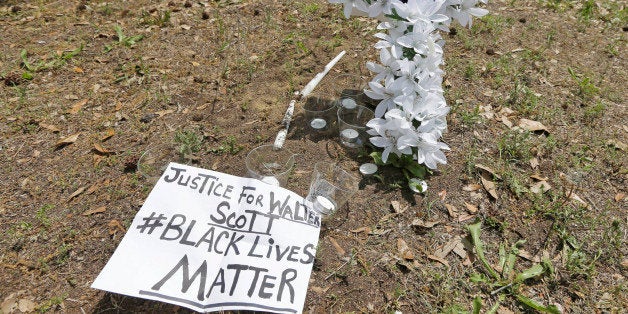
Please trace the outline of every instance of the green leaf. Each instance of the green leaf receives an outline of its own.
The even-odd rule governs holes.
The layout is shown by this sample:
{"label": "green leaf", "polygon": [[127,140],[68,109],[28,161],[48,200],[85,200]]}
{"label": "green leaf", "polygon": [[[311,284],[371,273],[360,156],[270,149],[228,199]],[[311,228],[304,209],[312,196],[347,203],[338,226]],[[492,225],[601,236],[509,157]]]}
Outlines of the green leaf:
{"label": "green leaf", "polygon": [[511,277],[511,273],[514,269],[515,264],[518,253],[519,255],[519,251],[518,247],[524,243],[525,243],[525,240],[519,240],[514,244],[512,245],[503,269],[502,271],[502,275],[506,278],[510,279]]}
{"label": "green leaf", "polygon": [[536,310],[548,313],[557,314],[561,314],[557,307],[554,305],[545,306],[542,304],[523,295],[519,294],[517,294],[517,298],[520,302],[529,307]]}
{"label": "green leaf", "polygon": [[61,58],[66,61],[72,58],[78,54],[83,51],[84,46],[82,43],[79,47],[74,50],[70,52],[63,52]]}
{"label": "green leaf", "polygon": [[484,253],[483,244],[480,239],[481,226],[481,222],[477,222],[477,223],[466,226],[472,237],[473,244],[476,251],[478,257],[485,269],[489,274],[492,278],[499,280],[501,279],[499,275],[492,267],[485,257]]}
{"label": "green leaf", "polygon": [[545,272],[545,268],[540,264],[536,264],[531,267],[525,270],[521,273],[519,273],[515,279],[515,282],[522,282],[526,280],[540,275],[544,273]]}
{"label": "green leaf", "polygon": [[31,72],[36,72],[37,69],[31,66],[32,65],[28,62],[27,53],[27,52],[24,48],[22,51],[21,49],[20,55],[23,64],[26,69]]}
{"label": "green leaf", "polygon": [[492,314],[496,313],[502,301],[504,301],[505,297],[505,295],[503,294],[501,294],[496,302],[486,313],[487,314]]}
{"label": "green leaf", "polygon": [[482,306],[482,301],[480,297],[478,296],[476,296],[473,301],[473,308],[472,313],[475,314],[479,314]]}
{"label": "green leaf", "polygon": [[383,162],[382,157],[382,153],[380,152],[372,152],[370,155],[370,157],[372,157],[375,164],[378,165],[382,166],[387,164]]}
{"label": "green leaf", "polygon": [[412,161],[411,163],[406,165],[405,168],[406,169],[415,177],[422,179],[424,179],[427,173],[425,166],[419,164],[413,160]]}
{"label": "green leaf", "polygon": [[32,80],[34,78],[32,74],[32,73],[25,71],[24,73],[23,71],[22,77],[23,79],[28,80]]}
{"label": "green leaf", "polygon": [[489,281],[487,277],[483,274],[479,273],[473,273],[470,277],[471,282],[476,283],[488,283]]}
{"label": "green leaf", "polygon": [[114,29],[116,32],[118,38],[118,42],[122,43],[125,39],[126,37],[123,33],[122,29],[119,25],[115,25],[114,28]]}
{"label": "green leaf", "polygon": [[499,246],[499,265],[502,270],[504,269],[506,261],[506,255],[505,248],[503,243],[502,242]]}

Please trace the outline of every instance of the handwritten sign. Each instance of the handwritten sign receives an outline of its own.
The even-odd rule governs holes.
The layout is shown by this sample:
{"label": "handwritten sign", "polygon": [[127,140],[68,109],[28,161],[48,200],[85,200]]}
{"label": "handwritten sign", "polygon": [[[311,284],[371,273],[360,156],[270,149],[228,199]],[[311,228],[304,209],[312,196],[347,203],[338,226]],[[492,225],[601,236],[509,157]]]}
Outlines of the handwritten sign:
{"label": "handwritten sign", "polygon": [[248,178],[243,178],[174,163],[170,163],[139,211],[118,247],[93,284],[94,288],[127,295],[178,304],[201,312],[241,309],[285,313],[302,312],[316,251],[321,217],[306,204],[304,199],[291,191]]}

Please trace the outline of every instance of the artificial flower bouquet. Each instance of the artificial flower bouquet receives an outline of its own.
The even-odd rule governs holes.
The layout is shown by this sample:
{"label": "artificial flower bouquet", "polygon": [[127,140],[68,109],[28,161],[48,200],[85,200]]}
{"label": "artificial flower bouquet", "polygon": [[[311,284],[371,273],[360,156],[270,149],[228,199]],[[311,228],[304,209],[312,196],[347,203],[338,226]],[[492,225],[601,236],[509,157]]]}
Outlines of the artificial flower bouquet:
{"label": "artificial flower bouquet", "polygon": [[439,31],[447,32],[453,19],[463,26],[471,26],[473,16],[478,17],[486,15],[489,11],[475,6],[487,0],[329,0],[330,3],[343,3],[345,18],[355,15],[377,18],[381,23],[377,26],[381,32],[374,35],[378,40],[375,45],[379,52],[379,62],[368,62],[366,67],[375,74],[364,91],[367,96],[376,101],[375,118],[367,123],[371,144],[378,148],[371,156],[378,165],[392,165],[402,169],[411,189],[416,192],[424,192],[427,186],[423,180],[430,171],[436,169],[439,164],[446,164],[447,160],[443,151],[450,150],[449,146],[441,141],[442,134],[447,130],[446,117],[450,109],[443,95],[442,83],[444,71],[442,70],[444,41]]}

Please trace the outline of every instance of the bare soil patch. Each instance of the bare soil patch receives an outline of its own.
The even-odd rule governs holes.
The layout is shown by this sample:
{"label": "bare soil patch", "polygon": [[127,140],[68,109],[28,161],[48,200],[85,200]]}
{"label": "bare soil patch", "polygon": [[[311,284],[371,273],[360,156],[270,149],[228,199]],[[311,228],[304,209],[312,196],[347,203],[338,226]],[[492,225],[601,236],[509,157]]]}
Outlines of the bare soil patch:
{"label": "bare soil patch", "polygon": [[[341,8],[322,1],[225,0],[215,1],[6,1],[0,1],[0,278],[0,301],[11,313],[20,303],[26,311],[81,313],[146,312],[189,312],[176,306],[97,291],[89,287],[114,250],[152,187],[134,168],[141,154],[154,145],[170,153],[172,160],[236,175],[245,175],[244,157],[251,148],[273,141],[289,100],[342,49],[348,53],[322,84],[334,85],[330,78],[345,72],[370,77],[363,64],[377,60],[374,35],[377,22],[363,18],[344,20]],[[621,313],[628,305],[626,289],[627,263],[627,199],[626,52],[627,15],[624,2],[491,1],[487,6],[491,13],[469,30],[458,27],[445,37],[446,97],[452,110],[444,140],[452,147],[447,164],[430,176],[427,194],[409,193],[396,169],[381,169],[380,178],[363,178],[357,195],[323,227],[304,311],[315,313],[352,312],[456,313],[471,310],[474,297],[480,296],[486,311],[498,298],[490,293],[501,287],[471,280],[484,271],[470,246],[446,252],[448,244],[470,240],[466,226],[477,220],[483,222],[482,238],[488,260],[496,266],[500,244],[524,240],[515,268],[518,272],[545,258],[552,262],[553,273],[523,282],[519,292],[544,304],[553,304],[567,313]],[[321,160],[334,161],[353,171],[370,157],[341,149],[336,138],[316,138],[304,131],[299,110],[285,146],[300,155],[287,188],[305,196],[314,162]],[[524,133],[513,129],[523,118],[543,123],[547,130]],[[500,305],[502,313],[534,312],[509,296]],[[497,199],[488,193],[478,164],[491,168]],[[550,185],[550,191],[533,193],[540,180]]]}

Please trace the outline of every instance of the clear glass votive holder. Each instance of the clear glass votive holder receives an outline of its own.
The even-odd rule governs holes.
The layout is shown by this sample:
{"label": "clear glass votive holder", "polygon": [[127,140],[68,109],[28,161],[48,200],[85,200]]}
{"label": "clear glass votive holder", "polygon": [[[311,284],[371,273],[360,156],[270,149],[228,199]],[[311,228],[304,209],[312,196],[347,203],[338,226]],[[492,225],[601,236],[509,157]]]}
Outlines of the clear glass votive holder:
{"label": "clear glass votive holder", "polygon": [[263,145],[255,148],[248,153],[245,160],[248,176],[254,178],[271,185],[286,187],[289,175],[294,167],[295,161],[294,154],[286,148],[276,149],[270,144],[268,145]]}
{"label": "clear glass votive holder", "polygon": [[332,81],[335,87],[336,92],[338,99],[349,98],[354,99],[357,103],[363,102],[366,97],[364,90],[367,86],[367,81],[359,75],[346,73],[344,74],[340,74],[334,77],[333,77]]}
{"label": "clear glass votive holder", "polygon": [[146,149],[139,158],[136,165],[138,173],[150,184],[156,184],[166,169],[169,161],[174,159],[174,154],[172,147],[165,145],[155,145]]}
{"label": "clear glass votive holder", "polygon": [[330,134],[336,129],[336,110],[335,101],[329,97],[319,94],[313,94],[306,96],[303,100],[303,106],[306,123],[309,130],[321,134]]}
{"label": "clear glass votive holder", "polygon": [[349,148],[360,148],[368,141],[369,135],[367,131],[366,123],[374,118],[374,112],[370,109],[361,105],[355,105],[355,107],[349,108],[342,106],[339,107],[337,111],[339,133],[341,144]]}
{"label": "clear glass votive holder", "polygon": [[319,162],[315,164],[310,185],[309,193],[306,198],[312,205],[312,209],[320,213],[323,219],[334,213],[339,208],[343,206],[358,190],[358,179],[337,165],[329,162]]}

